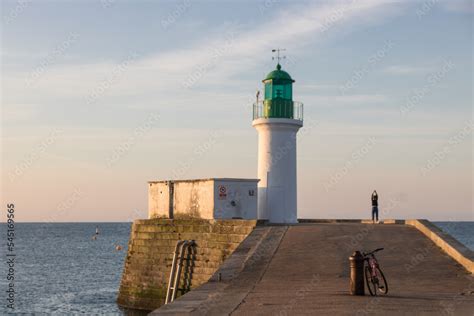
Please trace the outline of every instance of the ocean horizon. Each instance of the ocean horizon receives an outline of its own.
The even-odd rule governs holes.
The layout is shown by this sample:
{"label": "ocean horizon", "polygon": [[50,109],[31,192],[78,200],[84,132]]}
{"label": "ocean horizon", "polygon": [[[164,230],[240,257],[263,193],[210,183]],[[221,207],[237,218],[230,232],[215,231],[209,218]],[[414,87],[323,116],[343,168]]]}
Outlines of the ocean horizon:
{"label": "ocean horizon", "polygon": [[[132,222],[33,223],[25,223],[15,223],[15,292],[15,313],[73,314],[77,313],[96,314],[125,314],[126,312],[118,307],[116,300],[123,270]],[[453,221],[432,222],[472,250],[474,250],[474,221]],[[1,223],[0,233],[6,236],[6,223]],[[6,278],[0,278],[0,286],[7,288]],[[5,263],[1,267],[1,275],[7,275]],[[2,249],[7,249],[6,240],[2,238],[1,245]],[[3,303],[0,313],[10,312]],[[117,244],[121,246],[121,250],[116,249]],[[97,226],[100,234],[95,234]]]}

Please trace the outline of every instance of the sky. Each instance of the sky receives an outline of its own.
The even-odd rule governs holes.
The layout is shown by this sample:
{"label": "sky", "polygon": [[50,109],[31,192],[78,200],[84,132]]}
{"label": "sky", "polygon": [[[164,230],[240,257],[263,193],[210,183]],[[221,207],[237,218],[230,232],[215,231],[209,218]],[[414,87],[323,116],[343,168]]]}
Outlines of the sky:
{"label": "sky", "polygon": [[378,189],[381,218],[426,218],[432,220],[474,220],[473,207],[473,11],[472,1],[392,1],[370,0],[332,1],[291,1],[269,0],[245,1],[137,1],[115,0],[81,1],[1,1],[1,207],[14,202],[16,221],[45,222],[97,221],[126,221],[147,217],[147,181],[153,180],[222,177],[257,178],[257,134],[252,125],[252,103],[265,75],[276,67],[271,49],[285,48],[282,66],[295,80],[293,98],[304,103],[304,127],[298,134],[298,218],[366,218],[370,216],[370,194]]}

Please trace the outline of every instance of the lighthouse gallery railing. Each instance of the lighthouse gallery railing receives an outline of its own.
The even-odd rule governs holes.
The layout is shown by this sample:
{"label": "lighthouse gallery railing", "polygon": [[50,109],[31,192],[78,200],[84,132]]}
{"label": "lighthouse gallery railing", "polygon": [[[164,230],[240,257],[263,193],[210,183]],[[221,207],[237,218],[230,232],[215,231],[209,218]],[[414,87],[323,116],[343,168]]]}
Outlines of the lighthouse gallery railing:
{"label": "lighthouse gallery railing", "polygon": [[296,101],[289,101],[293,103],[292,112],[288,117],[287,113],[275,113],[273,112],[270,116],[268,109],[266,111],[264,101],[260,101],[253,104],[253,119],[266,118],[289,118],[297,120],[303,121],[303,103]]}

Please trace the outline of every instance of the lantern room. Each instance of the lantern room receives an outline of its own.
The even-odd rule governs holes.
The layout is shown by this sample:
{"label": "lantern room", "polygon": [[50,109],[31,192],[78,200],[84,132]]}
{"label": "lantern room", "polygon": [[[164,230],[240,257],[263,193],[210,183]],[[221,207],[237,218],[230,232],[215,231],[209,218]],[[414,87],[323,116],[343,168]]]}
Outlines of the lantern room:
{"label": "lantern room", "polygon": [[269,73],[263,81],[265,90],[263,108],[264,116],[268,118],[293,118],[292,85],[294,81],[286,71],[281,70],[281,65],[278,63],[276,69]]}

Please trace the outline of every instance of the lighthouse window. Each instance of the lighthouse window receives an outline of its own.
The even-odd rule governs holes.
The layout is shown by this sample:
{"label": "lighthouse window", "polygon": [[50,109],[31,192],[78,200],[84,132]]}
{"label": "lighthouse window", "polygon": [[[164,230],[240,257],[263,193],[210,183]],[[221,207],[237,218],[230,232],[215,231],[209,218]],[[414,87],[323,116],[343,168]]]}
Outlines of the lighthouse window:
{"label": "lighthouse window", "polygon": [[280,98],[292,100],[292,88],[291,84],[284,84],[282,85],[273,85],[273,98]]}
{"label": "lighthouse window", "polygon": [[292,85],[290,84],[276,84],[268,83],[266,84],[265,85],[265,99],[270,100],[268,99],[281,98],[291,100],[292,98]]}
{"label": "lighthouse window", "polygon": [[280,86],[277,90],[276,88],[276,97],[282,97],[282,93],[283,95],[282,90],[282,89]]}
{"label": "lighthouse window", "polygon": [[266,84],[265,87],[265,99],[271,99],[272,97],[272,84]]}

